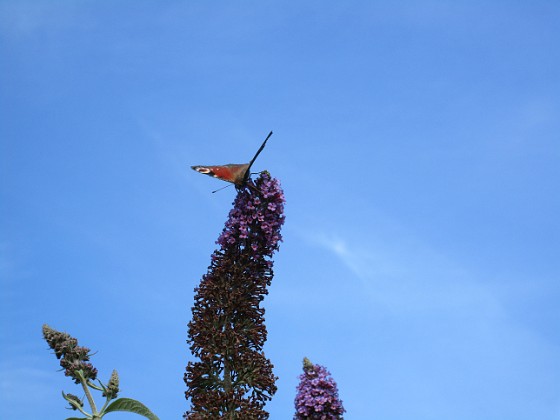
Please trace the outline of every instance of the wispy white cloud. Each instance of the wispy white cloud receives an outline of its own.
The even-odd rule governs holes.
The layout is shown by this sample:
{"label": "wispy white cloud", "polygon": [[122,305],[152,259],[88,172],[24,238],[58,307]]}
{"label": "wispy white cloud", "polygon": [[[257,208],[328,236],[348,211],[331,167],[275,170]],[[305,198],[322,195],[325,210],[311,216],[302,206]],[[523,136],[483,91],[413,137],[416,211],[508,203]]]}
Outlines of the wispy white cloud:
{"label": "wispy white cloud", "polygon": [[426,245],[405,236],[394,238],[391,242],[387,241],[380,242],[368,239],[367,243],[357,238],[346,239],[336,234],[319,233],[306,236],[311,242],[327,250],[337,257],[360,281],[372,299],[391,309],[413,311],[437,310],[470,311],[474,308],[485,313],[497,315],[503,311],[497,298],[472,274],[467,269]]}
{"label": "wispy white cloud", "polygon": [[[402,417],[431,418],[435,412],[442,418],[455,412],[458,407],[463,407],[465,418],[479,418],[482,406],[496,417],[502,408],[493,408],[504,392],[513,396],[518,403],[505,411],[511,415],[520,410],[525,413],[545,413],[551,408],[546,401],[559,382],[556,373],[558,348],[535,330],[529,328],[510,316],[493,279],[488,274],[478,273],[478,267],[469,267],[402,230],[398,235],[377,235],[383,239],[377,240],[366,230],[357,235],[352,233],[315,232],[304,234],[308,244],[323,249],[338,260],[354,276],[357,287],[363,289],[363,295],[355,298],[360,303],[359,318],[349,318],[347,325],[355,323],[354,335],[362,337],[360,343],[370,344],[351,349],[353,360],[369,360],[373,352],[376,374],[383,385],[373,391],[385,399],[394,399],[396,405],[404,393],[416,413],[403,411]],[[359,389],[355,389],[356,400],[367,398]],[[342,382],[343,389],[359,378]],[[530,401],[534,406],[528,409],[522,401]],[[348,398],[349,407],[354,402],[355,394]],[[370,350],[381,344],[381,348]]]}

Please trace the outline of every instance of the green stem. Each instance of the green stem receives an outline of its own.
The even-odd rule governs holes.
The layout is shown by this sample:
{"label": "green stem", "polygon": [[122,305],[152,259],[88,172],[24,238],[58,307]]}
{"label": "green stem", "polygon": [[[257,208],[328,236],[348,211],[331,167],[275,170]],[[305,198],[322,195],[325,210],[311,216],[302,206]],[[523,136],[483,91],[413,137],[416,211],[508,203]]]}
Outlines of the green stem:
{"label": "green stem", "polygon": [[100,412],[100,413],[104,413],[105,410],[109,404],[109,403],[111,400],[112,399],[108,396],[107,395],[106,400]]}
{"label": "green stem", "polygon": [[98,418],[98,413],[97,408],[89,389],[87,385],[87,382],[82,373],[82,371],[77,371],[78,374],[80,379],[81,384],[89,403],[92,410],[93,419]]}

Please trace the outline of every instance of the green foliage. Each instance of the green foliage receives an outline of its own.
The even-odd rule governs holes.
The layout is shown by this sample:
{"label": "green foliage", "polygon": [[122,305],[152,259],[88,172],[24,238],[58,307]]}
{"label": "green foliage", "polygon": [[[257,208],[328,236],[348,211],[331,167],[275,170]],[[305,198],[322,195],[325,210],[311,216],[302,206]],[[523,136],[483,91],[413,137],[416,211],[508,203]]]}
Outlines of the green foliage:
{"label": "green foliage", "polygon": [[105,410],[105,413],[117,411],[124,411],[138,414],[143,416],[150,420],[159,420],[157,416],[148,409],[145,405],[138,401],[133,399],[125,398],[119,398],[111,403]]}

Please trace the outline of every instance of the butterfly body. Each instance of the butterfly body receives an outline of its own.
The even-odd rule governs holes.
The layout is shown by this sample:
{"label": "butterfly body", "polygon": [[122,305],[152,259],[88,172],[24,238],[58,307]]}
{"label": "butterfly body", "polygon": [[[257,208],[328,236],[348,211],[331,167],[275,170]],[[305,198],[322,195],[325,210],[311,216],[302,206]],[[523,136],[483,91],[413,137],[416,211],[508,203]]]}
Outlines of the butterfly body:
{"label": "butterfly body", "polygon": [[192,169],[200,173],[208,175],[234,184],[239,188],[245,187],[250,177],[250,168],[260,153],[264,148],[268,140],[273,133],[271,131],[266,138],[251,161],[249,163],[241,164],[233,164],[206,166],[201,165],[191,166]]}

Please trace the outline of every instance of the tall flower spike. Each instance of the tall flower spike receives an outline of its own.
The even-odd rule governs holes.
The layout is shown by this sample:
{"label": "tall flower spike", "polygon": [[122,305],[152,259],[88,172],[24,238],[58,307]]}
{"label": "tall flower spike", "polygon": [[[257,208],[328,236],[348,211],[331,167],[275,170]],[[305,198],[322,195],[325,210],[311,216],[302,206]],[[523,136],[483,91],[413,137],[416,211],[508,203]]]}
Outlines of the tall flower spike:
{"label": "tall flower spike", "polygon": [[196,289],[193,317],[189,324],[188,341],[192,353],[199,361],[189,361],[184,379],[187,386],[186,397],[191,401],[191,408],[185,415],[185,419],[268,419],[268,414],[264,409],[264,405],[276,391],[275,377],[272,371],[273,365],[265,356],[262,349],[267,337],[267,332],[264,322],[264,309],[260,305],[272,280],[273,274],[271,257],[278,248],[282,239],[280,229],[284,222],[284,195],[277,181],[264,171],[250,187],[239,189],[224,229],[216,242],[220,247],[212,255],[210,268]]}
{"label": "tall flower spike", "polygon": [[296,412],[294,416],[294,420],[307,420],[311,419],[330,420],[340,420],[345,410],[339,397],[336,383],[324,366],[312,364],[309,359],[304,358],[303,365],[304,373],[299,376],[300,382],[297,388],[297,394],[295,400],[295,406]]}
{"label": "tall flower spike", "polygon": [[89,353],[91,349],[84,347],[78,346],[78,341],[66,333],[60,332],[53,329],[46,324],[43,324],[43,335],[50,348],[54,350],[56,356],[60,361],[60,365],[65,371],[65,375],[71,377],[76,384],[80,383],[80,379],[76,371],[81,371],[85,380],[95,380],[97,376],[97,370],[89,361],[90,357]]}

